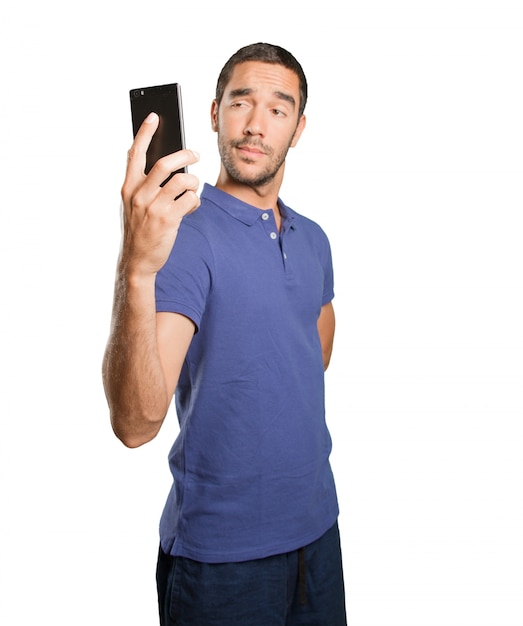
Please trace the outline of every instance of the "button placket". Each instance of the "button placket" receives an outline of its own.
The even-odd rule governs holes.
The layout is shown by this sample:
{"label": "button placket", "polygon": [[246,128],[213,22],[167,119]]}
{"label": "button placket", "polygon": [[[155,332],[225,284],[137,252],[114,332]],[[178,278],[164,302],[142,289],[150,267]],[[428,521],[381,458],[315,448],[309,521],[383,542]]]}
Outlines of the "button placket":
{"label": "button placket", "polygon": [[263,212],[261,215],[261,219],[266,223],[264,228],[269,236],[273,241],[278,240],[279,236],[278,232],[275,229],[276,225],[274,219],[271,219],[272,214],[269,212]]}

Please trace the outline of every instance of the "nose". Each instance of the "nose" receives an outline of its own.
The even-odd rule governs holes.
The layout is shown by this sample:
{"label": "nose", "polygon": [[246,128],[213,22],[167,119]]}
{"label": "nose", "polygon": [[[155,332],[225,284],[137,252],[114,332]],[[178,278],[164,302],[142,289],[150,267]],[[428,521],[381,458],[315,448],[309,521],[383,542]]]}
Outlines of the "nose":
{"label": "nose", "polygon": [[244,134],[250,136],[264,136],[264,126],[261,112],[255,109],[253,109],[248,119],[244,130]]}

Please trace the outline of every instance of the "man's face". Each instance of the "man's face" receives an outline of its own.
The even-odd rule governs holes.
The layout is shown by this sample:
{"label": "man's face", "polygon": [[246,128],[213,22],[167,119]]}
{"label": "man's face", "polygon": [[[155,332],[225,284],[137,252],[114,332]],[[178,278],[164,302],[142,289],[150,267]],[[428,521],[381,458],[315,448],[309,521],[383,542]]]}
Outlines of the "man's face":
{"label": "man's face", "polygon": [[258,188],[271,182],[281,169],[284,163],[288,149],[296,144],[305,125],[305,116],[298,119],[299,103],[299,80],[296,74],[283,66],[254,61],[247,61],[236,66],[229,82],[226,87],[219,107],[213,102],[212,113],[213,128],[218,134],[218,145],[223,166],[234,181]]}

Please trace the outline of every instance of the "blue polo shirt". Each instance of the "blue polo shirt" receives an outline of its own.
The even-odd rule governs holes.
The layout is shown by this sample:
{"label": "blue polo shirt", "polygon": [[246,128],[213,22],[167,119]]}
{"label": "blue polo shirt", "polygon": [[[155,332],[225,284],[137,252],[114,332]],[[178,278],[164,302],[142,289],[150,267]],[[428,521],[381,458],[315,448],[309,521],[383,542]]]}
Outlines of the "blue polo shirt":
{"label": "blue polo shirt", "polygon": [[329,459],[332,444],[325,420],[323,358],[316,324],[322,306],[333,299],[333,274],[330,247],[326,235],[318,225],[278,201],[283,223],[279,233],[272,210],[261,210],[209,185],[204,185],[199,209],[183,219],[173,250],[156,279],[157,310],[182,313],[194,321],[197,329],[184,363],[175,396],[180,431],[168,458],[174,481],[159,524],[163,551],[209,563],[245,561],[294,550],[316,540],[335,523],[339,510]]}

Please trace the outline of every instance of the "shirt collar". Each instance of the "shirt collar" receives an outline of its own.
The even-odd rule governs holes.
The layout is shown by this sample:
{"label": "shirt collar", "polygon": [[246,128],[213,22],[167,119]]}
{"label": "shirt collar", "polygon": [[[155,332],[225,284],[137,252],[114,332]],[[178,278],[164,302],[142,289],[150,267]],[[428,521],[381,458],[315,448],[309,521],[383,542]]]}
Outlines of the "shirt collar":
{"label": "shirt collar", "polygon": [[[234,218],[251,227],[256,221],[260,219],[263,211],[259,208],[244,202],[212,185],[205,183],[202,190],[201,198],[211,202]],[[295,227],[295,221],[296,213],[284,204],[282,200],[278,197],[278,203],[283,223],[288,227]]]}

